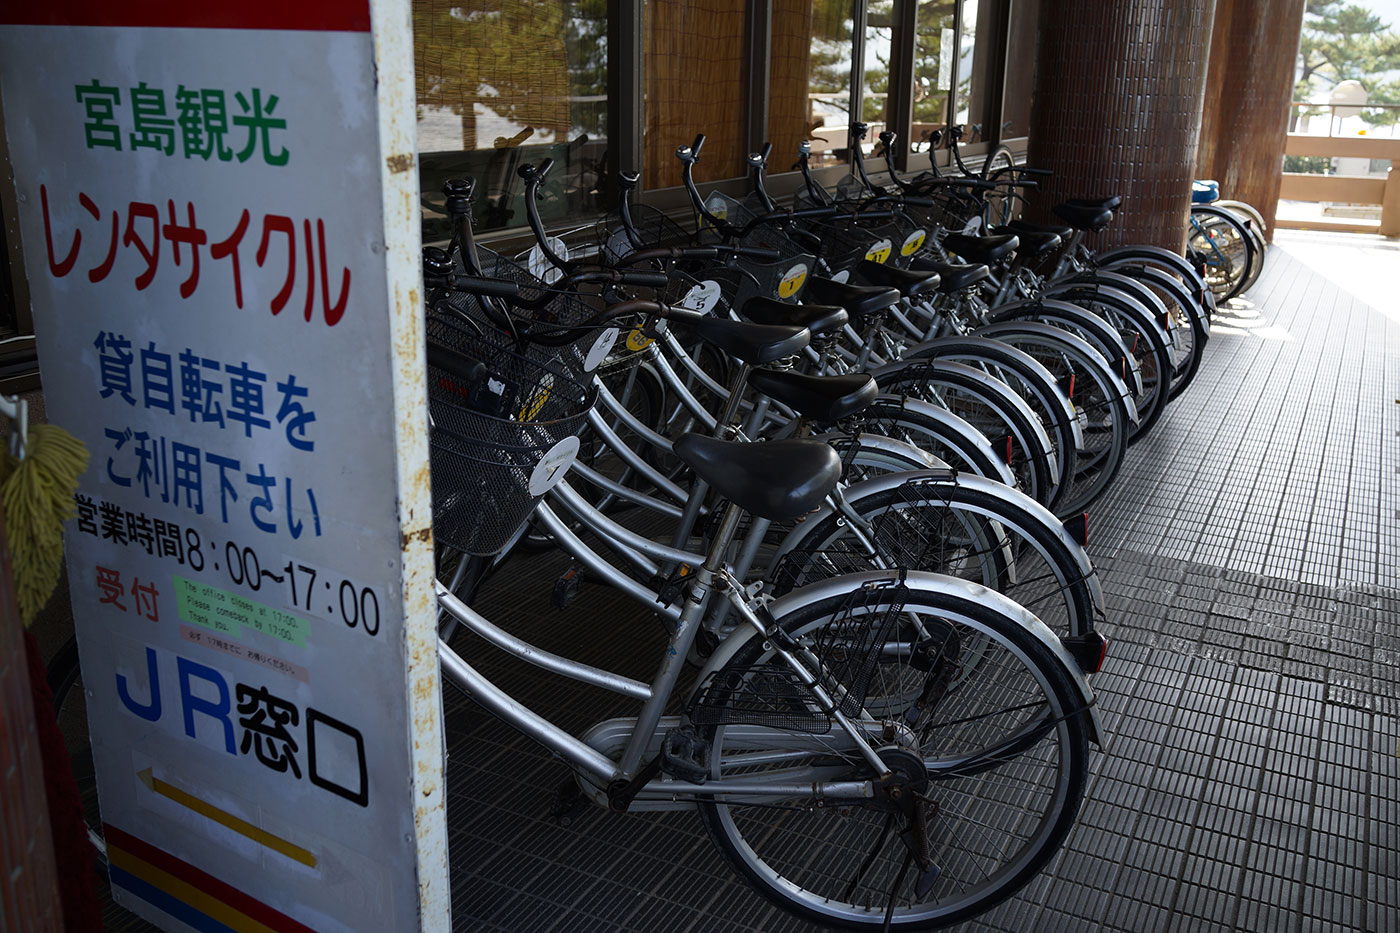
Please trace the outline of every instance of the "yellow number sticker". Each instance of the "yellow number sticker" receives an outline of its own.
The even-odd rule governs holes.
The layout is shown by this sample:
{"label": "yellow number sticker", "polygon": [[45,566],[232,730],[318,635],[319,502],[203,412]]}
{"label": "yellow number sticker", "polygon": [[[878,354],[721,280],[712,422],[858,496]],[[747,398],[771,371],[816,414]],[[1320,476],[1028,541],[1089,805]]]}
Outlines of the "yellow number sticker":
{"label": "yellow number sticker", "polygon": [[893,248],[892,242],[887,239],[883,239],[872,245],[865,255],[865,259],[878,263],[884,264],[889,258]]}
{"label": "yellow number sticker", "polygon": [[918,252],[924,244],[926,237],[926,232],[920,229],[909,235],[901,246],[901,255],[906,257],[911,256]]}
{"label": "yellow number sticker", "polygon": [[630,350],[636,352],[644,349],[653,342],[653,339],[645,335],[642,327],[638,326],[631,331],[628,336],[626,342],[626,347]]}
{"label": "yellow number sticker", "polygon": [[797,294],[804,284],[809,270],[805,264],[800,263],[793,266],[788,270],[780,281],[778,287],[778,294],[782,299],[790,298]]}

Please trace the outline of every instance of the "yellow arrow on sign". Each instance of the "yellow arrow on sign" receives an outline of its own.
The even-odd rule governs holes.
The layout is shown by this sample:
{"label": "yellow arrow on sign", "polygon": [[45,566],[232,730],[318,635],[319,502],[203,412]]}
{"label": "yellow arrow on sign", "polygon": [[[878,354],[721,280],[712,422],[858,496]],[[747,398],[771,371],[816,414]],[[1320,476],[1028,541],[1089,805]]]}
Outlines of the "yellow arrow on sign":
{"label": "yellow arrow on sign", "polygon": [[314,854],[188,793],[154,777],[152,767],[138,772],[138,777],[149,790],[161,795],[258,843],[310,867],[316,867],[317,860]]}

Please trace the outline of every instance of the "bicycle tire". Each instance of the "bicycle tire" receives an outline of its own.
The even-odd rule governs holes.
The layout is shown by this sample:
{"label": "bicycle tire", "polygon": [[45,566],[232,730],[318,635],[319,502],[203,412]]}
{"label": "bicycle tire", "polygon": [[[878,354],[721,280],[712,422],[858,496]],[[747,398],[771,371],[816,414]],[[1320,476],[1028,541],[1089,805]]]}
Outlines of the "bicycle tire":
{"label": "bicycle tire", "polygon": [[1267,226],[1264,221],[1261,213],[1249,203],[1237,200],[1227,199],[1221,199],[1211,202],[1210,206],[1231,211],[1242,216],[1242,219],[1252,221],[1261,234],[1267,230]]}
{"label": "bicycle tire", "polygon": [[945,359],[974,365],[1006,383],[1021,394],[1044,423],[1051,439],[1059,470],[1055,483],[1056,493],[1051,503],[1052,508],[1060,501],[1076,470],[1075,458],[1082,441],[1082,429],[1066,390],[1038,360],[1011,345],[977,334],[942,337],[908,348],[903,359]]}
{"label": "bicycle tire", "polygon": [[[943,470],[885,477],[845,488],[842,495],[850,509],[870,523],[877,538],[891,540],[884,554],[901,556],[903,569],[928,571],[969,579],[1009,597],[1030,611],[1058,635],[1076,637],[1092,631],[1104,614],[1101,589],[1085,549],[1068,534],[1058,517],[1026,495],[993,481]],[[769,575],[778,595],[820,578],[809,555],[820,555],[829,567],[841,561],[840,553],[852,554],[851,569],[867,570],[870,564],[853,560],[868,554],[847,520],[828,505],[795,529],[780,547]],[[851,549],[833,555],[838,546]]]}
{"label": "bicycle tire", "polygon": [[1048,284],[1045,292],[1046,296],[1076,304],[1102,317],[1116,327],[1139,364],[1143,389],[1134,398],[1139,420],[1130,434],[1130,444],[1144,437],[1162,415],[1169,400],[1170,378],[1173,368],[1170,338],[1161,321],[1155,318],[1149,310],[1121,290],[1091,282],[1068,279]]}
{"label": "bicycle tire", "polygon": [[1117,247],[1091,256],[1090,263],[1095,268],[1110,268],[1121,262],[1135,262],[1160,268],[1180,278],[1203,307],[1208,307],[1208,295],[1212,295],[1201,274],[1187,257],[1160,247],[1140,244]]}
{"label": "bicycle tire", "polygon": [[[908,823],[919,827],[938,872],[924,871],[927,887],[907,884],[905,849],[889,832],[895,820],[874,803],[827,801],[820,807],[798,797],[790,808],[769,800],[758,806],[742,799],[702,798],[698,807],[702,823],[730,866],[765,898],[799,917],[831,928],[925,930],[962,922],[1005,900],[1037,874],[1059,850],[1083,799],[1089,743],[1079,695],[1063,662],[1033,632],[1034,618],[1005,598],[970,585],[952,586],[936,575],[912,574],[900,585],[892,574],[871,574],[830,583],[859,589],[779,610],[778,622],[818,677],[852,669],[834,658],[855,654],[869,642],[873,626],[887,625],[895,651],[875,635],[880,662],[871,690],[876,700],[920,688],[959,664],[964,645],[978,645],[978,663],[912,720],[910,748],[885,747],[886,760],[913,760],[932,773],[926,786],[935,813],[915,809]],[[724,743],[727,730],[739,731],[733,723],[705,726],[712,779],[739,773],[829,774],[834,779],[863,779],[871,766],[813,748],[801,735],[770,730],[771,746],[754,751]],[[715,672],[720,709],[742,719],[747,699],[770,685],[772,645],[751,637]],[[926,646],[937,655],[926,674],[907,662],[913,648]],[[976,839],[962,835],[977,825]]]}
{"label": "bicycle tire", "polygon": [[1000,305],[986,317],[983,327],[1007,321],[1023,321],[1045,323],[1073,334],[1088,343],[1123,381],[1131,398],[1137,398],[1144,390],[1140,368],[1118,329],[1100,316],[1074,303],[1054,299],[1037,298],[1016,301]]}
{"label": "bicycle tire", "polygon": [[882,395],[860,414],[865,430],[912,444],[955,468],[1014,487],[1017,480],[984,434],[965,420],[943,408],[921,400],[893,395]]}
{"label": "bicycle tire", "polygon": [[1084,446],[1076,452],[1076,472],[1054,508],[1056,516],[1066,520],[1080,514],[1108,490],[1124,461],[1137,414],[1130,391],[1095,347],[1067,329],[1036,321],[1014,319],[984,327],[980,332],[1005,342],[1031,355],[1052,371],[1072,377],[1072,400],[1084,422]]}
{"label": "bicycle tire", "polygon": [[1214,275],[1206,275],[1206,280],[1218,301],[1227,301],[1239,295],[1247,285],[1254,260],[1255,247],[1246,227],[1235,215],[1225,210],[1206,205],[1195,205],[1191,210],[1192,222],[1187,241],[1188,250],[1205,261],[1207,269],[1214,270]]}
{"label": "bicycle tire", "polygon": [[1205,311],[1178,279],[1158,268],[1142,265],[1115,267],[1115,271],[1134,278],[1153,290],[1166,305],[1176,325],[1175,335],[1177,343],[1168,399],[1174,399],[1191,384],[1199,369],[1209,337],[1209,321]]}
{"label": "bicycle tire", "polygon": [[[988,228],[1007,223],[1014,217],[1016,197],[1014,190],[988,192],[986,197]],[[999,144],[983,163],[979,172],[979,177],[985,180],[998,180],[998,176],[1016,166],[1015,155],[1008,147]]]}
{"label": "bicycle tire", "polygon": [[1058,470],[1047,431],[1031,407],[1006,384],[985,373],[964,364],[945,361],[906,360],[890,364],[879,371],[878,380],[903,394],[939,404],[966,420],[992,440],[998,451],[1005,445],[1006,460],[1017,480],[1017,485],[1038,501],[1047,504],[1053,500]]}

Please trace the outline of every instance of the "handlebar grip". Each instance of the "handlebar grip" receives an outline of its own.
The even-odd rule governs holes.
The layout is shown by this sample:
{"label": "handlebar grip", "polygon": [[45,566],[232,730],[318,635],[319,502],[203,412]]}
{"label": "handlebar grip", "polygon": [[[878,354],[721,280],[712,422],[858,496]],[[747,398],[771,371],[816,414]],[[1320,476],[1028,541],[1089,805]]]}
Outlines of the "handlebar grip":
{"label": "handlebar grip", "polygon": [[624,171],[619,171],[618,176],[619,185],[622,189],[630,191],[636,190],[640,179],[640,173]]}
{"label": "handlebar grip", "polygon": [[765,141],[761,148],[760,153],[762,160],[766,163],[772,151],[773,147],[771,142]]}
{"label": "handlebar grip", "polygon": [[811,142],[808,140],[801,140],[798,145],[798,154],[800,159],[805,161],[810,157],[811,151]]}
{"label": "handlebar grip", "polygon": [[440,369],[468,383],[479,383],[486,376],[487,370],[485,364],[448,348],[435,343],[428,343],[427,348],[427,361],[430,366]]}
{"label": "handlebar grip", "polygon": [[780,260],[782,256],[781,251],[771,248],[737,246],[728,249],[736,256],[772,261]]}
{"label": "handlebar grip", "polygon": [[543,184],[547,176],[554,166],[554,160],[551,158],[546,158],[540,164],[536,173],[537,181],[541,184]]}
{"label": "handlebar grip", "polygon": [[949,126],[948,130],[950,139],[956,141],[960,141],[964,135],[964,127],[960,124]]}
{"label": "handlebar grip", "polygon": [[1018,173],[1026,175],[1031,175],[1045,177],[1049,177],[1053,175],[1053,170],[1043,168],[1023,167],[1016,167],[1014,170]]}
{"label": "handlebar grip", "polygon": [[714,259],[719,257],[721,250],[717,247],[684,247],[671,250],[673,258],[682,259]]}
{"label": "handlebar grip", "polygon": [[511,299],[519,297],[519,291],[517,283],[513,280],[463,275],[452,275],[449,280],[454,290],[469,292],[478,295]]}
{"label": "handlebar grip", "polygon": [[894,131],[886,130],[878,134],[878,140],[888,148],[891,147],[894,142],[897,138],[897,135]]}
{"label": "handlebar grip", "polygon": [[907,196],[900,199],[899,204],[909,206],[930,208],[935,207],[937,203],[933,199],[920,197],[909,197]]}
{"label": "handlebar grip", "polygon": [[850,125],[850,130],[853,135],[862,140],[866,137],[869,127],[867,123],[857,121],[853,121]]}
{"label": "handlebar grip", "polygon": [[665,288],[669,283],[670,279],[665,273],[642,271],[624,271],[619,273],[618,281],[623,284],[635,285],[658,288]]}

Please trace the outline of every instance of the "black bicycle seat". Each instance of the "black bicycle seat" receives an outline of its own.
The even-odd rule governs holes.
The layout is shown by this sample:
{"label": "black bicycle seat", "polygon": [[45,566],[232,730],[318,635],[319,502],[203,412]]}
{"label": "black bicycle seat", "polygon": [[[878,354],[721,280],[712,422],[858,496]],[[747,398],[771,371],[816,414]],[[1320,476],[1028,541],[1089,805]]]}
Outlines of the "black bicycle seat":
{"label": "black bicycle seat", "polygon": [[992,227],[994,233],[1017,235],[1020,243],[1016,251],[1019,256],[1028,258],[1042,255],[1059,247],[1062,242],[1061,237],[1055,233],[1044,231],[1013,230],[1005,226]]}
{"label": "black bicycle seat", "polygon": [[795,372],[760,369],[750,373],[749,382],[753,388],[791,408],[800,415],[822,422],[838,421],[864,409],[874,402],[879,390],[875,378],[865,373],[842,375],[814,376]]}
{"label": "black bicycle seat", "polygon": [[897,288],[905,298],[912,298],[934,291],[939,285],[939,275],[935,272],[907,270],[863,259],[855,268],[852,276],[870,285]]}
{"label": "black bicycle seat", "polygon": [[715,345],[740,361],[752,365],[760,365],[795,355],[807,347],[810,341],[810,334],[805,328],[762,325],[706,316],[696,324],[696,332],[704,340]]}
{"label": "black bicycle seat", "polygon": [[992,264],[998,262],[1016,250],[1019,244],[1018,238],[1014,235],[1000,236],[976,236],[960,234],[950,234],[944,239],[942,244],[946,250],[974,263]]}
{"label": "black bicycle seat", "polygon": [[945,294],[953,294],[989,278],[990,271],[987,265],[981,263],[959,264],[940,263],[929,259],[916,259],[911,267],[923,271],[936,272],[940,277],[939,292]]}
{"label": "black bicycle seat", "polygon": [[1054,206],[1052,210],[1059,217],[1076,230],[1098,231],[1106,227],[1113,217],[1113,210],[1096,206],[1087,206],[1073,202],[1064,202]]}
{"label": "black bicycle seat", "polygon": [[741,309],[743,316],[758,324],[807,328],[814,336],[837,330],[850,318],[844,308],[838,306],[811,304],[795,304],[764,296],[756,296],[746,301]]}
{"label": "black bicycle seat", "polygon": [[837,305],[844,308],[852,318],[865,318],[894,306],[900,299],[900,293],[894,288],[851,285],[820,277],[812,277],[807,284],[805,295],[823,304]]}
{"label": "black bicycle seat", "polygon": [[822,441],[799,439],[752,443],[723,440],[695,433],[685,433],[673,443],[674,452],[720,495],[754,515],[776,521],[792,520],[817,508],[836,487],[842,472],[841,460],[836,451]]}
{"label": "black bicycle seat", "polygon": [[1074,229],[1067,225],[1056,223],[1032,223],[1018,218],[1007,223],[1004,228],[1011,232],[1019,234],[1024,232],[1035,233],[1053,233],[1066,240],[1072,236]]}

